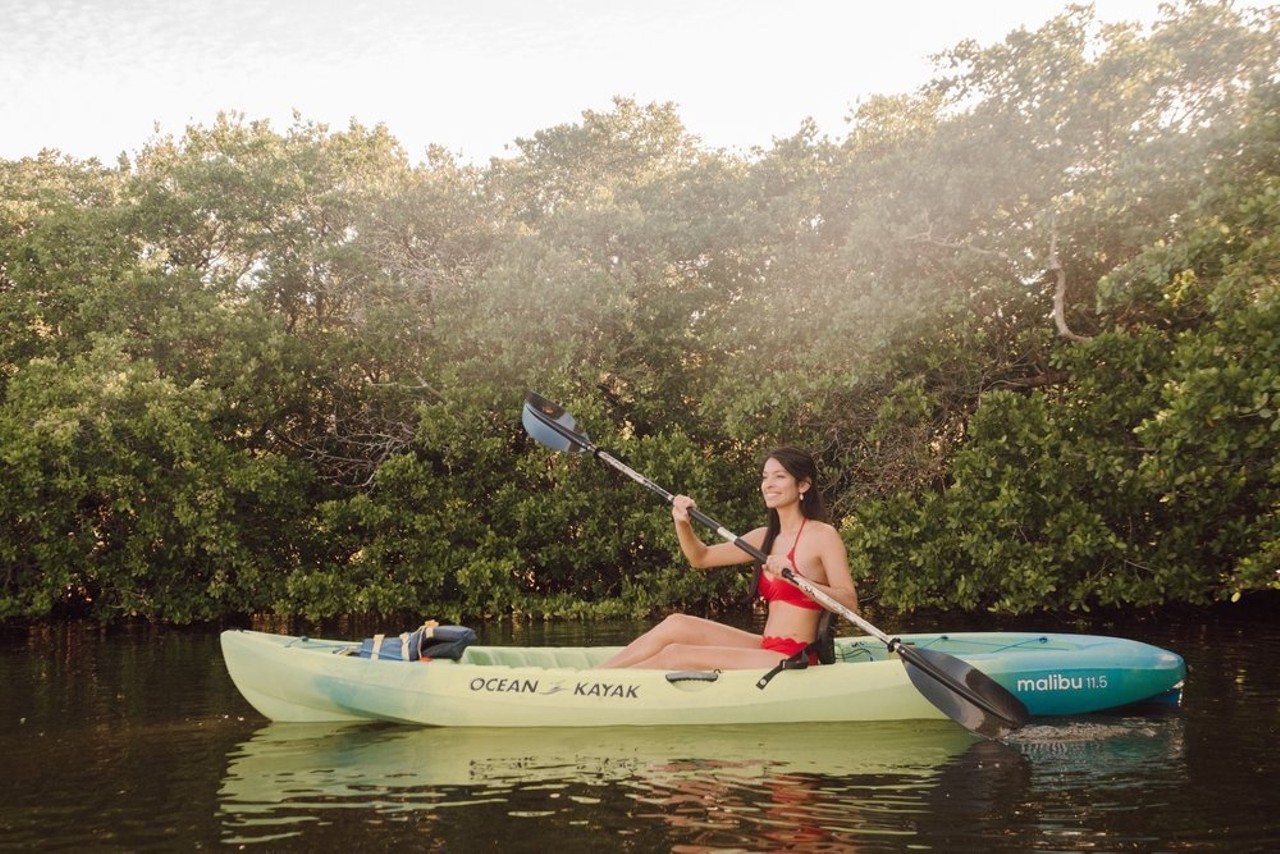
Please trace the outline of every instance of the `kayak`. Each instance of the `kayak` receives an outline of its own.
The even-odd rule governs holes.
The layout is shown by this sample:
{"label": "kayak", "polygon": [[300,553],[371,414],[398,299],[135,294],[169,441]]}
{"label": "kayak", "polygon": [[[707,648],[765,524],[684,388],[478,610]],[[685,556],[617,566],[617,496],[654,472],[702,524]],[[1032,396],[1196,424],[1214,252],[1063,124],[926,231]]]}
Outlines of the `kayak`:
{"label": "kayak", "polygon": [[[467,645],[455,658],[389,659],[361,656],[361,642],[316,639],[232,629],[221,634],[223,657],[232,680],[247,702],[269,720],[284,722],[383,721],[426,726],[475,727],[575,727],[745,724],[779,722],[924,720],[946,718],[912,683],[898,656],[877,639],[857,636],[836,638],[836,663],[782,671],[766,683],[756,670],[684,671],[592,669],[621,647],[530,647]],[[1033,716],[1078,715],[1147,702],[1178,704],[1187,669],[1181,655],[1141,642],[1113,637],[1060,633],[968,633],[899,635],[903,643],[957,657],[1012,692]]]}

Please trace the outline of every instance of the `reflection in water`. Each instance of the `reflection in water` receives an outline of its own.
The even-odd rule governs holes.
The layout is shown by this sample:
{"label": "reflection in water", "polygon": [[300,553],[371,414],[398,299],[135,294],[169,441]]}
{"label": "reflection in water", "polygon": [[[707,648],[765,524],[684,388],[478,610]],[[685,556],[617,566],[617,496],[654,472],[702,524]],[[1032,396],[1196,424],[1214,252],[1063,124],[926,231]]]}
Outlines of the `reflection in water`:
{"label": "reflection in water", "polygon": [[1079,777],[1101,787],[1151,786],[1175,767],[1184,750],[1183,719],[1174,714],[1159,718],[1111,718],[1100,716],[1064,720],[1030,725],[1012,736],[1009,741],[1034,762],[1039,771],[1063,781]]}
{"label": "reflection in water", "polygon": [[944,847],[952,847],[954,834],[984,834],[993,828],[1006,826],[1025,798],[1031,778],[1031,763],[1022,752],[1004,743],[984,740],[943,768],[936,785],[924,798],[926,809],[919,819],[917,827],[922,836],[934,841],[947,843]]}
{"label": "reflection in water", "polygon": [[[231,752],[219,799],[229,841],[250,841],[303,832],[298,822],[331,820],[323,813],[341,807],[387,818],[397,813],[467,806],[482,840],[511,842],[493,834],[512,833],[510,818],[555,817],[556,821],[624,836],[647,824],[689,830],[678,835],[690,841],[707,833],[736,832],[742,824],[754,839],[773,826],[823,836],[830,821],[851,830],[847,817],[823,815],[822,793],[841,795],[853,784],[894,792],[926,786],[940,764],[970,748],[976,740],[962,729],[939,721],[887,726],[730,727],[485,730],[441,730],[370,726],[267,725]],[[500,805],[503,820],[489,822],[496,810],[476,807]]]}
{"label": "reflection in water", "polygon": [[[1021,804],[1022,821],[1006,826],[1006,837],[1022,837],[1027,846],[1040,849],[1142,850],[1158,843],[1160,830],[1152,826],[1145,808],[1166,805],[1172,791],[1187,784],[1185,721],[1175,714],[1148,718],[1095,717],[1044,723],[1021,730],[1012,744],[1031,761],[1034,802]],[[1018,833],[1008,833],[1011,825]]]}
{"label": "reflection in water", "polygon": [[[1163,778],[1184,776],[1183,720],[1173,715],[1162,718],[1129,718],[1096,716],[1033,724],[1012,735],[1005,743],[982,742],[944,770],[938,785],[928,796],[929,813],[919,823],[920,834],[941,850],[988,848],[993,835],[1018,850],[1106,850],[1150,840],[1127,835],[1124,824],[1099,821],[1108,810],[1135,811],[1135,797],[1151,797],[1153,784]],[[1108,790],[1128,790],[1120,797],[1108,797]]]}
{"label": "reflection in water", "polygon": [[224,842],[303,845],[376,838],[383,844],[402,838],[445,847],[524,846],[553,839],[566,846],[616,843],[673,850],[786,848],[800,850],[887,846],[900,842],[942,849],[979,841],[996,827],[1009,839],[1026,820],[1028,790],[1037,776],[1075,777],[1074,786],[1089,789],[1127,777],[1149,779],[1149,765],[1175,762],[1181,750],[1177,727],[1118,719],[1114,723],[1032,727],[1007,744],[979,740],[947,722],[734,727],[483,730],[438,730],[395,727],[267,724],[230,752],[219,795]]}

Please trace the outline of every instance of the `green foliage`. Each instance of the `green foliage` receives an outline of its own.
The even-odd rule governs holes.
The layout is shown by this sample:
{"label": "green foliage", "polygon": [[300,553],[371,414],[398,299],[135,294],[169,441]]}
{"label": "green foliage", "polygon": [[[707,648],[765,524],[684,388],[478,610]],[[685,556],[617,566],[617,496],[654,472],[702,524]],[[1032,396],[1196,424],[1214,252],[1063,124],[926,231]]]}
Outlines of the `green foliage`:
{"label": "green foliage", "polygon": [[[517,141],[514,156],[476,168],[436,149],[413,165],[383,127],[331,129],[299,119],[283,130],[232,115],[150,143],[112,169],[47,153],[0,167],[0,619],[83,614],[186,622],[260,610],[322,618],[351,613],[550,618],[640,617],[677,607],[709,612],[742,602],[746,573],[685,569],[662,503],[592,458],[551,453],[525,436],[518,419],[526,388],[564,403],[596,441],[673,491],[689,493],[732,530],[748,531],[762,520],[753,472],[766,448],[785,442],[815,449],[858,581],[883,604],[1011,611],[1211,601],[1278,584],[1280,391],[1277,300],[1280,140],[1276,11],[1194,0],[1167,7],[1154,30],[1101,25],[1082,7],[989,46],[963,41],[941,57],[936,78],[917,92],[861,103],[843,139],[820,138],[812,122],[749,157],[701,149],[672,106],[628,101]],[[1054,335],[1054,297],[1077,338]]]}
{"label": "green foliage", "polygon": [[1174,247],[1155,247],[1132,262],[1132,296],[1161,290],[1160,322],[1109,332],[1059,354],[1056,360],[1070,371],[1072,383],[1062,390],[1025,396],[1000,391],[986,394],[950,467],[951,481],[942,492],[902,496],[865,508],[850,531],[862,573],[877,578],[887,603],[899,606],[944,605],[1022,612],[1048,607],[1071,608],[1228,600],[1247,590],[1280,586],[1276,547],[1280,430],[1275,403],[1280,386],[1280,290],[1276,289],[1280,257],[1274,237],[1280,218],[1273,178],[1254,186],[1247,198],[1228,197]]}
{"label": "green foliage", "polygon": [[0,421],[0,442],[8,475],[0,486],[0,512],[8,522],[0,542],[9,572],[9,595],[3,600],[4,616],[43,616],[63,604],[92,609],[100,617],[134,616],[189,621],[255,608],[253,597],[272,587],[276,563],[287,556],[272,539],[271,515],[296,506],[307,475],[277,461],[260,462],[234,448],[215,428],[222,396],[199,381],[183,388],[157,375],[153,364],[124,357],[115,339],[102,337],[93,350],[63,365],[47,359],[29,362],[9,386]]}

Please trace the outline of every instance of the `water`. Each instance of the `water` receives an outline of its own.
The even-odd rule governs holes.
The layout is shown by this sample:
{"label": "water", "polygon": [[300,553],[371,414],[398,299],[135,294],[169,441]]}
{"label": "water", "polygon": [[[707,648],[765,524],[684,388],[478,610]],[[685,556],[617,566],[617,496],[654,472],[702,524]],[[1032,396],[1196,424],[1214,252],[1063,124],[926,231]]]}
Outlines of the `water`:
{"label": "water", "polygon": [[[429,730],[390,726],[279,725],[265,722],[240,698],[224,672],[214,631],[143,629],[103,632],[73,627],[42,628],[0,635],[0,753],[7,768],[0,789],[0,849],[190,850],[214,847],[263,851],[389,849],[396,845],[431,851],[511,850],[1090,851],[1272,851],[1280,844],[1280,819],[1272,806],[1280,767],[1280,626],[1268,619],[1214,619],[1076,628],[1143,639],[1185,655],[1190,673],[1182,709],[1035,721],[1004,743],[980,741],[948,722],[579,730]],[[614,625],[521,631],[488,629],[486,642],[615,643],[636,627]]]}

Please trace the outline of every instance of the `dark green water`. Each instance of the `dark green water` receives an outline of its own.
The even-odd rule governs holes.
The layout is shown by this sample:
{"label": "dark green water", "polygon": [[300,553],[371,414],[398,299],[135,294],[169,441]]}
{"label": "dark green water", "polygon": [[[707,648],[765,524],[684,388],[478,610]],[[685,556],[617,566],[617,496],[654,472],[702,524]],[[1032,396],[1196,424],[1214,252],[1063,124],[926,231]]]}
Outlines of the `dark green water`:
{"label": "dark green water", "polygon": [[[1187,659],[1190,673],[1182,707],[1172,712],[1038,720],[1004,744],[984,742],[945,722],[707,728],[463,731],[267,724],[239,697],[223,669],[215,631],[35,629],[0,634],[0,754],[6,767],[0,791],[0,848],[7,850],[388,850],[471,851],[475,850],[1124,851],[1272,851],[1280,848],[1280,814],[1274,806],[1280,766],[1280,622],[1254,612],[1252,618],[1175,619],[1074,629],[1128,636],[1175,650]],[[630,636],[637,627],[617,625],[483,632],[482,640],[495,643],[612,643]],[[968,626],[903,625],[889,631]]]}

